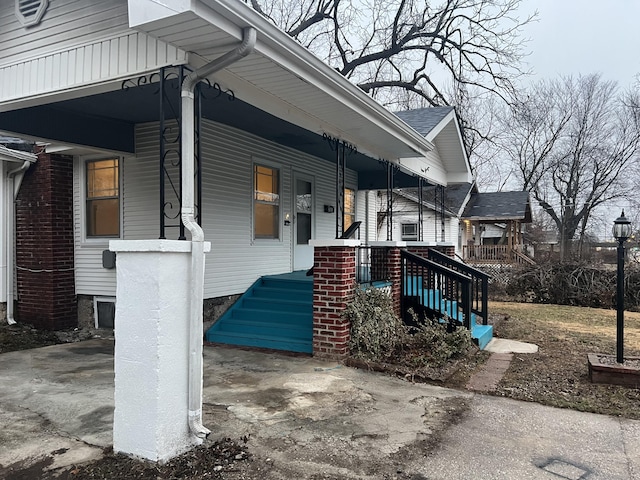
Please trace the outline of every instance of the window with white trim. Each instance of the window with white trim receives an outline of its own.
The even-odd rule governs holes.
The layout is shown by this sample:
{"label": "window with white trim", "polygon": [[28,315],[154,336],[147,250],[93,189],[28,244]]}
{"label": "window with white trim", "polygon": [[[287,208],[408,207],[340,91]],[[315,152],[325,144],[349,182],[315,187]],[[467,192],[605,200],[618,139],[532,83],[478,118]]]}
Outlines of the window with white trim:
{"label": "window with white trim", "polygon": [[354,223],[356,215],[356,194],[354,189],[346,188],[344,190],[344,205],[343,228],[345,231]]}
{"label": "window with white trim", "polygon": [[402,228],[401,237],[403,241],[418,241],[418,223],[404,223],[400,225]]}
{"label": "window with white trim", "polygon": [[279,223],[280,209],[280,174],[279,169],[259,164],[254,164],[254,183],[253,206],[253,227],[254,239],[279,239],[280,235]]}
{"label": "window with white trim", "polygon": [[120,237],[120,191],[119,158],[112,159],[88,160],[85,164],[85,194],[86,234],[86,238],[109,237]]}

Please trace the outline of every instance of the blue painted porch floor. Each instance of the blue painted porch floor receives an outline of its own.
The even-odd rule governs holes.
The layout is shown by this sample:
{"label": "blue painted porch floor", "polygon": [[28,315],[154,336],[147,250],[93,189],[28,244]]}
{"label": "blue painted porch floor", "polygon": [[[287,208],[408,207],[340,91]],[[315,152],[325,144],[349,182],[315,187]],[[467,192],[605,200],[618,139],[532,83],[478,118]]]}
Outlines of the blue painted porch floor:
{"label": "blue painted porch floor", "polygon": [[218,321],[205,333],[206,341],[226,344],[239,345],[306,353],[312,353],[313,327],[313,277],[306,275],[306,271],[298,271],[285,274],[265,276],[258,279]]}

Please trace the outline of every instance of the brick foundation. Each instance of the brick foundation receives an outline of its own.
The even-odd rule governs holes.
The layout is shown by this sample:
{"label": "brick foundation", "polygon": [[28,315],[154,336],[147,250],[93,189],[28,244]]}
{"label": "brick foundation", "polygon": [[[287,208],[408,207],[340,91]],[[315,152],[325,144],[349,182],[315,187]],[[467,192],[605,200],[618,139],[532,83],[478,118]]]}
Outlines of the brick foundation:
{"label": "brick foundation", "polygon": [[38,328],[49,330],[56,330],[77,326],[77,311],[74,276],[73,195],[73,157],[51,154],[40,154],[37,161],[25,174],[16,204],[16,227],[17,303],[16,316],[19,321],[31,324]]}
{"label": "brick foundation", "polygon": [[356,248],[352,246],[314,246],[314,289],[313,312],[313,354],[318,357],[336,359],[342,359],[348,356],[350,335],[350,323],[342,317],[342,312],[353,297],[356,285]]}

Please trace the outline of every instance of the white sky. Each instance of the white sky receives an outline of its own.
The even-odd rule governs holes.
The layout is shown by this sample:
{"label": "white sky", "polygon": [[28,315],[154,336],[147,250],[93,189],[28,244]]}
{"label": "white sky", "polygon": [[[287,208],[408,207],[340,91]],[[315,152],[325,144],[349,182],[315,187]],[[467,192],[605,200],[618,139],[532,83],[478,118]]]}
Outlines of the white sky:
{"label": "white sky", "polygon": [[538,10],[538,21],[528,26],[523,34],[530,39],[528,49],[532,54],[526,58],[536,78],[556,78],[560,75],[571,75],[601,73],[604,79],[617,81],[622,90],[634,82],[634,76],[640,73],[640,0],[523,0],[521,7],[523,15]]}

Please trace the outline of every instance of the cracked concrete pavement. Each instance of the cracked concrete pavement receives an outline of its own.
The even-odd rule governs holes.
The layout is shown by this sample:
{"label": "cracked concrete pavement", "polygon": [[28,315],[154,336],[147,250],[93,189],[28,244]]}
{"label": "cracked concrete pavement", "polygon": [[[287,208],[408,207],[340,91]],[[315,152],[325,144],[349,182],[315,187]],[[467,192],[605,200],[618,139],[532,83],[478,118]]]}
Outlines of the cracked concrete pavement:
{"label": "cracked concrete pavement", "polygon": [[[309,478],[354,479],[554,479],[563,478],[640,480],[640,422],[570,411],[406,381],[311,358],[215,346],[205,348],[204,395],[204,419],[214,438],[249,436],[248,446],[256,462],[262,462],[261,479]],[[27,466],[40,462],[48,470],[98,458],[112,442],[113,400],[113,341],[99,339],[0,355],[0,475],[13,465]]]}

